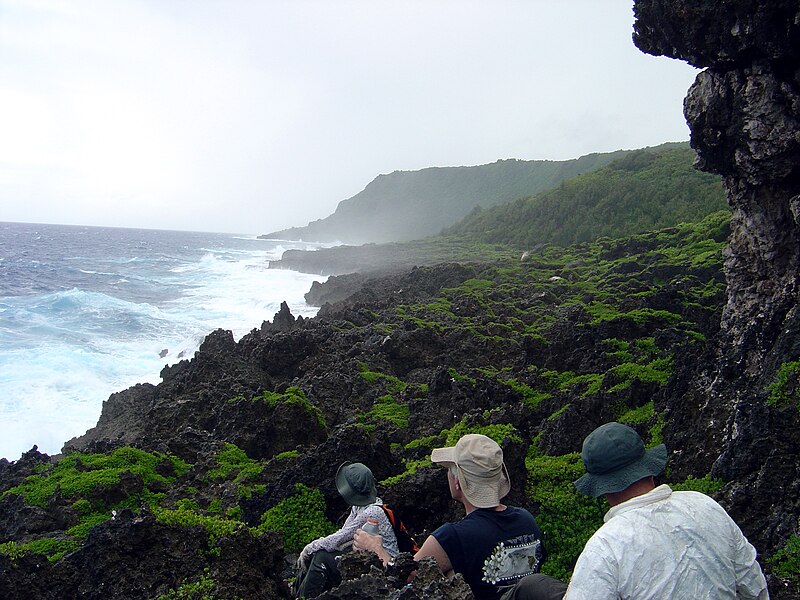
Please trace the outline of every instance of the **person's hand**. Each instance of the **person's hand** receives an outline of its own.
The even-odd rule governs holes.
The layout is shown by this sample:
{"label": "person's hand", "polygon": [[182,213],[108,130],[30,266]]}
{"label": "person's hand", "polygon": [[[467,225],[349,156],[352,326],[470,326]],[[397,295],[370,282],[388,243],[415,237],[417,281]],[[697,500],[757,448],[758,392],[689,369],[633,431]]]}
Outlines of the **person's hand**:
{"label": "person's hand", "polygon": [[382,536],[378,534],[371,534],[359,529],[354,534],[353,548],[357,550],[363,550],[378,554],[380,549],[382,548]]}
{"label": "person's hand", "polygon": [[299,556],[297,562],[297,566],[298,570],[305,570],[309,563],[312,555],[312,551],[311,553],[308,545],[304,547]]}

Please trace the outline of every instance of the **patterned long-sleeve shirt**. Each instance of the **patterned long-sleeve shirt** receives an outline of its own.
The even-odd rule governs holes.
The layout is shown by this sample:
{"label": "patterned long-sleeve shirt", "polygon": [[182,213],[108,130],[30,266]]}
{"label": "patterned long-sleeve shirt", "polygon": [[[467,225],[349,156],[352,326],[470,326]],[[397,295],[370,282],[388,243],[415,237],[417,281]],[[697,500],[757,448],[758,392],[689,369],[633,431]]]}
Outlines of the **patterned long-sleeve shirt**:
{"label": "patterned long-sleeve shirt", "polygon": [[382,544],[387,553],[393,558],[399,554],[399,550],[396,537],[386,514],[380,506],[384,503],[378,497],[373,504],[361,507],[353,506],[343,526],[337,531],[329,535],[315,540],[309,543],[303,551],[309,555],[320,550],[325,550],[329,552],[336,552],[347,551],[351,549],[355,532],[365,524],[368,519],[374,519],[378,521],[379,527],[379,533],[382,537]]}

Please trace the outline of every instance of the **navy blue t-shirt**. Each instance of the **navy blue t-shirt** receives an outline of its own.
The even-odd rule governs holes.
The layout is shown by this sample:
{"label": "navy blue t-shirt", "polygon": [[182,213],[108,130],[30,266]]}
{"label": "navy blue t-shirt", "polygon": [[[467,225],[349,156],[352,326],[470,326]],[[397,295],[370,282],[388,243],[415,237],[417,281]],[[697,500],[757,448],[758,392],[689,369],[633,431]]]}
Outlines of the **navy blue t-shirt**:
{"label": "navy blue t-shirt", "polygon": [[495,600],[507,589],[525,575],[538,572],[544,553],[541,533],[533,517],[527,510],[510,506],[501,512],[490,509],[476,509],[460,521],[443,525],[432,533],[447,554],[454,571],[461,574],[470,586],[477,600]]}

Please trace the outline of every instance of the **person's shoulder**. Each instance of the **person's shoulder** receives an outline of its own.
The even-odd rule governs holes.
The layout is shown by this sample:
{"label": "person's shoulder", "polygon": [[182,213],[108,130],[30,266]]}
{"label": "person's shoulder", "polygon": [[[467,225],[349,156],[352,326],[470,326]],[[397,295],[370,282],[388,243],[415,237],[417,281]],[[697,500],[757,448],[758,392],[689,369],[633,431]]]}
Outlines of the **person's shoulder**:
{"label": "person's shoulder", "polygon": [[507,519],[512,519],[521,522],[528,522],[535,525],[536,521],[532,513],[526,509],[521,507],[507,506],[505,510],[500,513]]}
{"label": "person's shoulder", "polygon": [[533,517],[532,513],[526,509],[521,507],[511,506],[509,504],[504,512],[514,515],[519,515]]}
{"label": "person's shoulder", "polygon": [[686,490],[680,491],[673,491],[670,499],[674,502],[706,506],[710,508],[717,508],[720,510],[724,510],[720,504],[711,497],[701,492]]}
{"label": "person's shoulder", "polygon": [[441,525],[430,534],[438,540],[453,534],[463,525],[464,519],[454,522],[447,522]]}
{"label": "person's shoulder", "polygon": [[374,503],[365,507],[362,512],[362,514],[365,518],[369,518],[388,519],[385,512],[382,507],[382,505],[378,503]]}

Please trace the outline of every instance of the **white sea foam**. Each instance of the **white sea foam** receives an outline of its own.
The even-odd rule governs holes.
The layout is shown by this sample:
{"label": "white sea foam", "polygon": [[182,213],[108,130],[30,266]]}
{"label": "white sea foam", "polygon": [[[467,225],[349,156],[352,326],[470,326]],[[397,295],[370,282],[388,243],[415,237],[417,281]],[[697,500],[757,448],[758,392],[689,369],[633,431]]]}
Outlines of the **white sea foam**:
{"label": "white sea foam", "polygon": [[[218,327],[231,330],[237,340],[267,319],[271,319],[285,300],[293,315],[313,316],[317,309],[306,304],[303,297],[314,281],[322,281],[322,277],[266,268],[268,261],[278,259],[284,250],[268,242],[239,238],[237,244],[198,245],[204,252],[164,251],[159,256],[145,256],[137,250],[135,258],[124,258],[124,252],[101,254],[80,265],[83,279],[77,286],[50,292],[0,298],[0,456],[13,461],[35,444],[50,455],[59,452],[64,442],[96,425],[103,401],[111,394],[138,383],[158,383],[161,369],[184,358],[191,358],[206,335]],[[112,278],[102,275],[97,263],[115,264]],[[284,243],[285,248],[309,245]],[[56,269],[59,263],[51,261],[47,263]]]}

